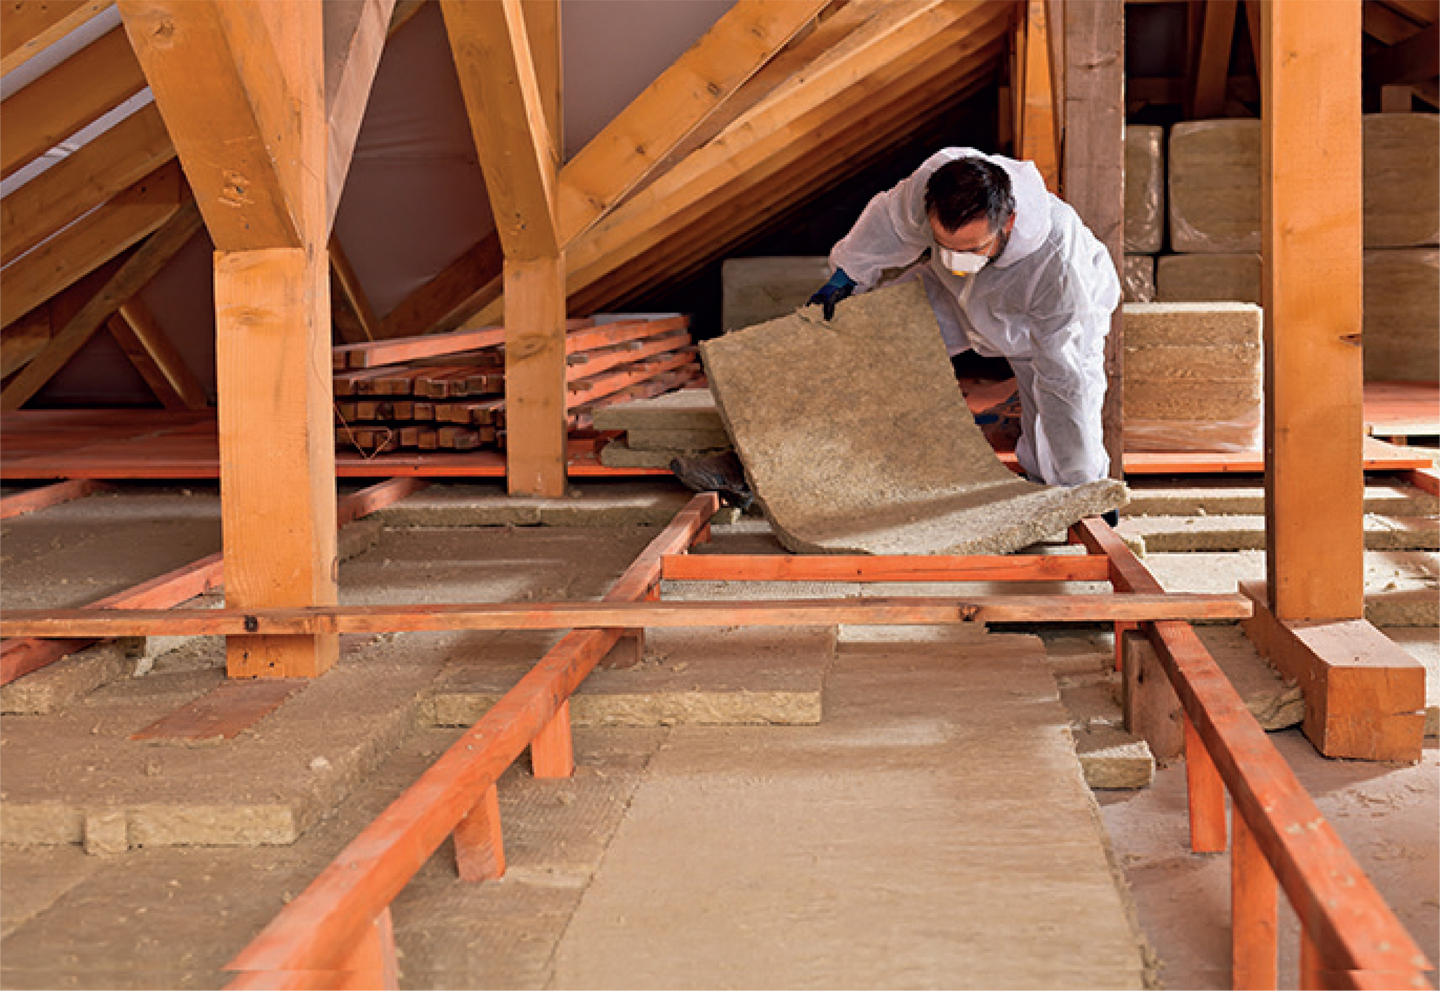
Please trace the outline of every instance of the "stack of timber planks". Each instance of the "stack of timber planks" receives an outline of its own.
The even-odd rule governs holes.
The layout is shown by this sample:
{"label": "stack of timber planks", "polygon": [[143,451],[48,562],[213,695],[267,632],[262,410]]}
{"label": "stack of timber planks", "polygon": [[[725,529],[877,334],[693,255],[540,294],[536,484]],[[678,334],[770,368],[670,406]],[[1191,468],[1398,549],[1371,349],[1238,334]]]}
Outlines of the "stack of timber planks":
{"label": "stack of timber planks", "polygon": [[[403,449],[468,451],[483,448],[504,448],[506,439],[504,327],[487,328],[339,346],[333,348],[337,448],[369,455]],[[594,413],[607,405],[666,393],[703,376],[688,330],[688,316],[668,315],[629,318],[572,320],[567,323],[567,426],[572,433],[592,430]]]}

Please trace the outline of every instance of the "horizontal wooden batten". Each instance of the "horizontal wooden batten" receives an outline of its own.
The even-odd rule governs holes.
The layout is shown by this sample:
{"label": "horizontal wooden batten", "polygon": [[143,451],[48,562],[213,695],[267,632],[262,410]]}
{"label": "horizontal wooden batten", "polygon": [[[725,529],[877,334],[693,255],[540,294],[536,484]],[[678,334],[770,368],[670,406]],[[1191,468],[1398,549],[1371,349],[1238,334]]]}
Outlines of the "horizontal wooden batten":
{"label": "horizontal wooden batten", "polygon": [[734,626],[948,624],[964,622],[1088,622],[1226,619],[1248,618],[1252,606],[1243,596],[1222,594],[997,596],[880,598],[852,601],[785,600],[736,602],[581,602],[308,607],[292,609],[208,610],[193,615],[153,610],[9,610],[0,621],[0,636],[61,637],[106,637],[167,634],[200,635],[367,633],[494,629],[654,628]]}
{"label": "horizontal wooden batten", "polygon": [[663,577],[668,580],[785,581],[841,581],[858,582],[887,581],[1109,581],[1109,560],[1101,555],[955,556],[876,555],[872,556],[825,555],[816,556],[688,554],[667,557],[663,563]]}

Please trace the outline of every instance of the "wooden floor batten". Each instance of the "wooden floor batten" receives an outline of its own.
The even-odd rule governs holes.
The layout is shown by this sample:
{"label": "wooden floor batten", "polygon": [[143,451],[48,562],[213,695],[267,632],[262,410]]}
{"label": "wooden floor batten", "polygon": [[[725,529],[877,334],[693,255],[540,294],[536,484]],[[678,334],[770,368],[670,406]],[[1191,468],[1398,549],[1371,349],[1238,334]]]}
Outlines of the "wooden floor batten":
{"label": "wooden floor batten", "polygon": [[[0,481],[53,479],[218,479],[218,436],[214,411],[92,410],[24,410],[8,413],[0,425]],[[505,454],[494,450],[432,452],[394,452],[365,457],[350,451],[336,453],[336,474],[341,477],[504,478]],[[1440,388],[1432,383],[1369,383],[1366,387],[1365,430],[1377,437],[1412,435],[1433,428]],[[1263,473],[1263,452],[1126,452],[1124,468],[1127,475],[1164,474]],[[600,464],[597,439],[571,438],[567,471],[574,478],[670,476],[661,468],[616,468]],[[1366,438],[1364,469],[1368,471],[1403,471],[1433,467],[1429,458],[1404,452]],[[1013,468],[1015,459],[1012,452],[1000,452],[1000,460]]]}

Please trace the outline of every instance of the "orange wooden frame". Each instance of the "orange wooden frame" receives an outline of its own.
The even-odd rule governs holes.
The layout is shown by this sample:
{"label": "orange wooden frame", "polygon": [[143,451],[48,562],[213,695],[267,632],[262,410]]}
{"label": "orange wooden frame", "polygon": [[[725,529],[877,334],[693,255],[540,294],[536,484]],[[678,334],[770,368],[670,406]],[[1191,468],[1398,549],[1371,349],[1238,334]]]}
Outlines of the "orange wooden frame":
{"label": "orange wooden frame", "polygon": [[[1235,841],[1232,857],[1232,962],[1235,987],[1276,987],[1276,885],[1284,890],[1301,921],[1303,953],[1321,983],[1300,986],[1429,988],[1425,972],[1435,969],[1361,870],[1188,623],[1163,621],[1142,623],[1179,698],[1186,717],[1186,754],[1192,845],[1194,852],[1222,852],[1226,845],[1225,794],[1230,793]],[[1160,585],[1111,528],[1095,520],[1084,520],[1073,531],[1091,552],[1109,557],[1115,591],[1127,594],[1154,594]]]}
{"label": "orange wooden frame", "polygon": [[[219,552],[93,603],[80,612],[88,613],[99,610],[165,610],[223,585],[223,558]],[[96,636],[82,638],[44,639],[24,637],[6,639],[0,643],[0,686],[94,644]],[[428,486],[429,482],[415,478],[397,478],[370,486],[341,499],[337,506],[337,526],[342,526]]]}
{"label": "orange wooden frame", "polygon": [[[1219,853],[1226,846],[1225,789],[1234,803],[1232,914],[1234,980],[1237,987],[1276,987],[1276,891],[1284,888],[1302,921],[1302,954],[1307,977],[1331,987],[1428,987],[1424,972],[1432,967],[1344,847],[1186,622],[1139,620],[1153,642],[1186,712],[1192,849]],[[528,745],[537,776],[567,776],[573,768],[567,700],[588,673],[629,631],[616,627],[572,631],[370,826],[226,968],[241,972],[228,988],[316,987],[343,970],[353,986],[395,987],[389,903],[449,834],[455,838],[458,874],[466,882],[500,877],[506,869],[495,782]],[[634,604],[623,616],[636,623],[665,615],[652,607],[661,579],[902,581],[1109,580],[1119,600],[1163,597],[1163,589],[1108,526],[1097,520],[1081,521],[1070,534],[1091,553],[1039,558],[774,558],[685,554],[692,544],[704,541],[719,500],[710,494],[696,496],[629,569],[604,600],[607,605]],[[727,608],[731,623],[776,618],[775,603],[704,603]],[[816,614],[834,615],[838,603],[819,600]],[[952,605],[947,623],[966,618]],[[859,612],[861,623],[880,620]]]}
{"label": "orange wooden frame", "polygon": [[[528,745],[537,766],[556,772],[574,764],[568,754],[533,751],[544,743],[569,747],[567,700],[592,668],[613,647],[623,630],[576,630],[565,637],[378,818],[357,836],[313,883],[294,899],[225,969],[241,972],[229,988],[285,988],[329,985],[310,981],[356,965],[356,947],[380,932],[381,945],[371,956],[376,962],[364,973],[352,973],[353,986],[393,987],[379,961],[394,959],[393,934],[379,921],[388,917],[389,904],[447,836],[454,835],[461,875],[469,881],[498,876],[505,869],[494,783]],[[635,561],[604,598],[611,604],[644,600],[659,581],[661,558],[709,537],[709,521],[720,505],[715,494],[697,494]],[[567,721],[565,730],[550,725],[561,718]]]}

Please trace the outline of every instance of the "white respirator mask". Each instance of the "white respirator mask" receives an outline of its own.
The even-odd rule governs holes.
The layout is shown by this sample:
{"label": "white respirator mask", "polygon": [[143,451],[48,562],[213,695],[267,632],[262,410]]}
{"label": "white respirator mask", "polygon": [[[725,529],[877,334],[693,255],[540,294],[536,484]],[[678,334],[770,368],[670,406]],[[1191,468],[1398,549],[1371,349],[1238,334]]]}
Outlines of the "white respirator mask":
{"label": "white respirator mask", "polygon": [[990,256],[971,252],[957,252],[941,247],[939,251],[939,259],[946,269],[959,276],[973,275],[979,271],[991,260]]}

